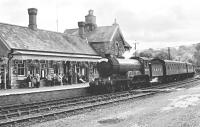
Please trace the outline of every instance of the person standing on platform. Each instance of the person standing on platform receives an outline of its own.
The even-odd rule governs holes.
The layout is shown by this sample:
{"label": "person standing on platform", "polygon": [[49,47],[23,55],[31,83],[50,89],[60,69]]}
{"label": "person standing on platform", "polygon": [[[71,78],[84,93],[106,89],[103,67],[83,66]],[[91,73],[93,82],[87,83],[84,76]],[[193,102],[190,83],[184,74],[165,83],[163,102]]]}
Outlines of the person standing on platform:
{"label": "person standing on platform", "polygon": [[27,81],[29,89],[30,88],[32,87],[32,78],[31,74],[28,74],[26,81]]}
{"label": "person standing on platform", "polygon": [[69,75],[65,74],[62,79],[63,84],[66,85],[68,84],[68,76]]}
{"label": "person standing on platform", "polygon": [[63,80],[63,74],[59,73],[58,78],[59,85],[63,85],[62,78]]}
{"label": "person standing on platform", "polygon": [[1,78],[1,72],[0,75],[0,85],[2,83]]}
{"label": "person standing on platform", "polygon": [[68,76],[68,81],[71,86],[72,83],[72,71],[69,71]]}
{"label": "person standing on platform", "polygon": [[47,84],[48,86],[52,86],[52,77],[49,73],[47,76]]}
{"label": "person standing on platform", "polygon": [[36,87],[36,83],[37,83],[35,75],[33,73],[32,82],[32,87],[35,88]]}
{"label": "person standing on platform", "polygon": [[40,76],[37,72],[36,77],[36,87],[39,88],[40,86]]}
{"label": "person standing on platform", "polygon": [[78,83],[85,83],[87,82],[83,80],[83,76],[79,73],[78,72],[77,77]]}
{"label": "person standing on platform", "polygon": [[54,72],[53,76],[53,80],[52,78],[53,84],[54,87],[56,84],[57,76]]}

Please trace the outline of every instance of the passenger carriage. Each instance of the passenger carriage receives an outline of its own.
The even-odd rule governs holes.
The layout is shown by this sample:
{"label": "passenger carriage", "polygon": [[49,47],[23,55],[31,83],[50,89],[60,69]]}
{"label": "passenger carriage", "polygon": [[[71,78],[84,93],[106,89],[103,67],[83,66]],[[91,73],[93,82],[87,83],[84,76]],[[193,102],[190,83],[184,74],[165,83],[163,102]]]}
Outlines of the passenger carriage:
{"label": "passenger carriage", "polygon": [[178,61],[164,60],[159,59],[155,58],[157,59],[152,59],[150,63],[151,73],[151,77],[152,79],[156,79],[159,82],[167,82],[179,80],[184,79],[188,77],[192,77],[194,74],[194,69],[192,64]]}

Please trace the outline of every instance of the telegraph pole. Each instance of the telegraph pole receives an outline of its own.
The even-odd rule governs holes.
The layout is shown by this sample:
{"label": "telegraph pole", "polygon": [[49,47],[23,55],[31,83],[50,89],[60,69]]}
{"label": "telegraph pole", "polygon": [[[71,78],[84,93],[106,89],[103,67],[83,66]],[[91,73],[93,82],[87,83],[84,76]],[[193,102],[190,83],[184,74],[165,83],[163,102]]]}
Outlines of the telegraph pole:
{"label": "telegraph pole", "polygon": [[170,60],[171,59],[170,56],[170,47],[168,47],[168,59]]}
{"label": "telegraph pole", "polygon": [[136,58],[136,53],[138,41],[137,43],[135,39],[134,45],[135,47],[134,46],[135,50],[135,56]]}
{"label": "telegraph pole", "polygon": [[58,5],[56,1],[56,23],[57,33],[58,31]]}

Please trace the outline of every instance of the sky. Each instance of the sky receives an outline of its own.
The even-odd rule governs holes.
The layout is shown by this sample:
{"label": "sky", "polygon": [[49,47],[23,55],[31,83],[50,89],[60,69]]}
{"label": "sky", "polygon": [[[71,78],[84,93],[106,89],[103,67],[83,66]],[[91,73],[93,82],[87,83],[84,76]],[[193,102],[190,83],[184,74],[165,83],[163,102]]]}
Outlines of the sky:
{"label": "sky", "polygon": [[[84,21],[87,14],[90,9],[94,10],[94,14],[96,17],[97,26],[108,26],[113,24],[115,17],[125,39],[130,45],[134,47],[134,43],[137,42],[137,50],[152,48],[156,49],[159,48],[174,47],[181,45],[188,45],[200,42],[200,0],[0,0],[0,22],[5,23],[23,26],[28,26],[28,15],[27,8],[38,8],[37,21],[37,25],[39,29],[43,29],[53,31],[57,31],[57,18],[58,20],[58,31],[63,33],[65,29],[78,28],[77,21]],[[132,52],[134,49],[132,47]]]}

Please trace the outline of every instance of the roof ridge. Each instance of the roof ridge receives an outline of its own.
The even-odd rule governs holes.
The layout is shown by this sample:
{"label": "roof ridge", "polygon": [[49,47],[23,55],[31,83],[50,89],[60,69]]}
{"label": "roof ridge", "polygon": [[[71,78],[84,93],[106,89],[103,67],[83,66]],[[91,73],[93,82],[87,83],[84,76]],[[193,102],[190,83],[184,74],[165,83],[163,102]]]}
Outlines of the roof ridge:
{"label": "roof ridge", "polygon": [[[107,27],[112,27],[116,25],[111,25],[109,26],[99,26],[96,28]],[[76,30],[80,28],[72,28],[70,29],[66,29],[63,31],[70,30]]]}
{"label": "roof ridge", "polygon": [[[0,22],[0,24],[5,25],[13,26],[18,27],[29,29],[29,27],[25,26],[15,25],[17,24],[12,24],[4,23]],[[51,32],[59,34],[64,34],[62,32],[50,31],[52,30],[39,29],[37,27],[37,30],[35,30],[32,31],[37,31],[38,30],[41,31]],[[30,28],[30,30],[31,30],[31,29]]]}

